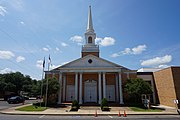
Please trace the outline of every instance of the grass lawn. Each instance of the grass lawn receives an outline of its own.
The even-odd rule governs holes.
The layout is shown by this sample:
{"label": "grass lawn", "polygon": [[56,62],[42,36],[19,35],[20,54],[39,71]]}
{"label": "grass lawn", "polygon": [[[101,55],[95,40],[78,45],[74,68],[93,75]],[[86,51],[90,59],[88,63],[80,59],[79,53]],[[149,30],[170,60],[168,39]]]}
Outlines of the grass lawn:
{"label": "grass lawn", "polygon": [[138,107],[131,107],[129,108],[136,112],[162,112],[164,110],[154,108],[148,109],[146,109]]}
{"label": "grass lawn", "polygon": [[44,107],[38,107],[36,108],[35,106],[31,105],[30,106],[20,107],[22,108],[18,108],[15,110],[24,111],[43,111],[47,109]]}

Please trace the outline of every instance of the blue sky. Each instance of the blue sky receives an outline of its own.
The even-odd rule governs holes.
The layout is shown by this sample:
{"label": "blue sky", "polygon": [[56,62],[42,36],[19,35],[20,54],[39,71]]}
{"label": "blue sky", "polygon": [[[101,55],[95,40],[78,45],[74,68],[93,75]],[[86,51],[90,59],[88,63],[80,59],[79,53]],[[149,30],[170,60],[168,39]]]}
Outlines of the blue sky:
{"label": "blue sky", "polygon": [[84,44],[84,34],[86,30],[88,14],[88,6],[92,5],[92,13],[94,29],[97,35],[97,42],[100,46],[100,56],[103,58],[131,69],[136,70],[140,68],[153,67],[161,68],[169,66],[178,66],[180,57],[180,0],[0,0],[0,73],[4,73],[12,71],[19,71],[25,74],[29,75],[33,78],[41,79],[43,57],[46,57],[46,71],[47,69],[47,62],[49,54],[50,54],[53,66],[51,68],[58,66],[76,59],[81,56],[81,45]]}

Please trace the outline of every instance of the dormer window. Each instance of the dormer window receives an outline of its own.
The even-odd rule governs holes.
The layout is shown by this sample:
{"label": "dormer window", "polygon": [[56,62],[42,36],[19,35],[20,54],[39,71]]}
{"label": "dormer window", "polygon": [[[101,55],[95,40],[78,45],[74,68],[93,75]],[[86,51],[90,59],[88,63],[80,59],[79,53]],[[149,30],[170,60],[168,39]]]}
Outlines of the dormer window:
{"label": "dormer window", "polygon": [[92,37],[90,37],[92,36],[88,37],[88,43],[92,43]]}

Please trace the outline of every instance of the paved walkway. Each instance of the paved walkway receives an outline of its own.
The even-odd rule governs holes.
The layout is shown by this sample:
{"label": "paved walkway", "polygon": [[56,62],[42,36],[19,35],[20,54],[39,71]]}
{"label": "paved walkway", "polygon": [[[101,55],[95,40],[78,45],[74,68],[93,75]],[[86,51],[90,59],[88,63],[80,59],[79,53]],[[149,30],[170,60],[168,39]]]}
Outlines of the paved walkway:
{"label": "paved walkway", "polygon": [[28,105],[17,106],[19,107],[14,107],[6,109],[0,111],[0,113],[4,114],[27,115],[64,115],[73,115],[77,116],[84,115],[95,115],[96,112],[98,116],[99,115],[118,115],[119,112],[119,110],[121,115],[125,113],[123,112],[126,111],[126,114],[129,115],[161,115],[176,115],[178,114],[175,108],[170,108],[165,106],[158,106],[162,108],[163,107],[165,110],[161,112],[136,112],[132,111],[129,107],[109,107],[112,109],[108,112],[101,111],[99,106],[83,106],[76,112],[71,112],[70,109],[71,107],[69,106],[61,108],[48,108],[47,110],[39,112],[27,112],[15,110],[16,109],[20,107],[27,106],[31,104],[26,104]]}

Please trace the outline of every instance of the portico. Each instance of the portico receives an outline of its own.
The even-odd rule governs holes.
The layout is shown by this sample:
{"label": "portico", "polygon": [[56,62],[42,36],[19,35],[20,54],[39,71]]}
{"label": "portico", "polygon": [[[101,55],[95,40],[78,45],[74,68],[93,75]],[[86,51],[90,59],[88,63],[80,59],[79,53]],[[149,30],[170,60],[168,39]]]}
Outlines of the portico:
{"label": "portico", "polygon": [[[60,104],[63,102],[70,102],[74,100],[78,100],[79,102],[79,104],[88,103],[96,103],[100,104],[102,99],[106,97],[109,102],[114,102],[118,103],[123,104],[122,82],[121,77],[121,71],[116,72],[114,71],[104,71],[96,70],[97,72],[91,70],[87,70],[84,72],[75,70],[74,72],[68,72],[61,70],[60,71],[56,71],[55,74],[59,73],[59,81],[62,86],[62,89],[60,89],[59,94],[58,100],[58,104]],[[118,84],[118,85],[115,84],[119,83]]]}

